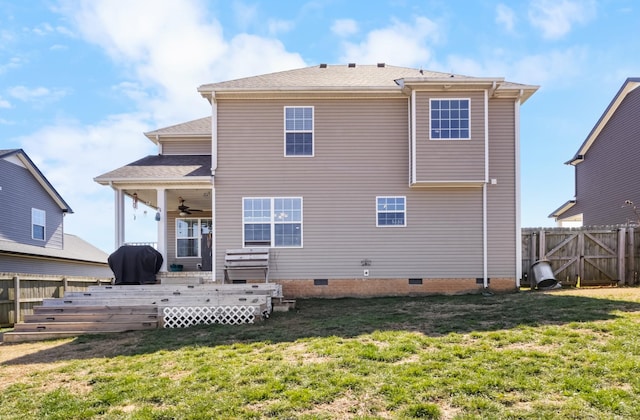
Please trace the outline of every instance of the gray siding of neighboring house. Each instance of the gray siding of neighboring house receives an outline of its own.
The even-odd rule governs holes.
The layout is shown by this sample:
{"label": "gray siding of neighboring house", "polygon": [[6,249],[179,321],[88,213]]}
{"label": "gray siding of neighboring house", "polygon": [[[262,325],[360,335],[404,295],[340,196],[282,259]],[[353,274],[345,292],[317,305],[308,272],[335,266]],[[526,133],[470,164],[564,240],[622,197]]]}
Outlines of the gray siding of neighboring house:
{"label": "gray siding of neighboring house", "polygon": [[640,206],[640,87],[628,94],[587,152],[583,161],[576,165],[576,205],[562,215],[568,217],[582,213],[584,226],[596,225],[625,224],[629,222],[640,222],[630,207],[624,206],[625,200],[630,200]]}
{"label": "gray siding of neighboring house", "polygon": [[[0,159],[0,184],[2,188],[1,201],[3,209],[0,213],[0,239],[26,244],[50,248],[63,249],[63,214],[60,208],[53,199],[43,188],[29,171],[22,166]],[[33,208],[46,211],[45,241],[32,239],[31,210]]]}
{"label": "gray siding of neighboring house", "polygon": [[0,254],[0,272],[11,273],[21,273],[51,275],[78,276],[87,277],[113,278],[113,273],[107,265],[103,265],[87,263],[59,260],[37,257],[24,257],[13,255],[4,255]]}
{"label": "gray siding of neighboring house", "polygon": [[[221,278],[225,249],[242,248],[242,197],[303,197],[303,248],[274,248],[270,275],[271,279],[357,278],[363,275],[362,259],[371,260],[370,278],[482,278],[482,189],[478,187],[421,189],[408,187],[409,153],[408,99],[313,99],[244,101],[218,99],[218,166],[215,177],[216,200],[217,278]],[[315,157],[284,157],[283,106],[315,106]],[[407,227],[376,227],[376,196],[407,196]],[[478,165],[471,154],[464,160],[458,150],[454,163],[460,165],[460,158],[472,169],[469,176],[474,176]],[[501,274],[507,270],[498,262],[495,267]],[[472,104],[481,103],[473,93],[463,97],[473,97]],[[445,143],[433,145],[451,151]],[[504,197],[497,195],[495,206],[499,205]],[[494,255],[502,255],[502,249],[495,249]],[[453,175],[450,171],[443,178],[450,179]],[[421,108],[418,115],[429,115]],[[511,231],[506,239],[514,239]],[[428,142],[423,136],[417,141]]]}
{"label": "gray siding of neighboring house", "polygon": [[497,180],[497,185],[487,184],[488,271],[492,277],[511,277],[515,276],[516,256],[515,245],[517,228],[516,223],[516,169],[515,104],[513,99],[490,99],[489,104],[489,177]]}
{"label": "gray siding of neighboring house", "polygon": [[[449,93],[417,92],[416,97],[416,133],[417,137],[416,146],[416,181],[420,182],[463,181],[480,181],[484,180],[485,160],[485,129],[484,92],[459,92]],[[431,98],[435,99],[456,98],[470,98],[470,118],[471,136],[470,140],[430,140],[430,110],[429,106]]]}
{"label": "gray siding of neighboring house", "polygon": [[211,147],[211,138],[206,139],[191,139],[169,140],[162,140],[162,155],[210,155],[212,150]]}

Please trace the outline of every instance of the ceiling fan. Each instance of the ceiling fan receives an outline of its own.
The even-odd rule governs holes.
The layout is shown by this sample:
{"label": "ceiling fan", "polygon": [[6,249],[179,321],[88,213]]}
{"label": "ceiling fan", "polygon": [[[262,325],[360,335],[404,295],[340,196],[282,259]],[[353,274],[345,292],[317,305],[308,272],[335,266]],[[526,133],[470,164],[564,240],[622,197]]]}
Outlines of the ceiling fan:
{"label": "ceiling fan", "polygon": [[192,214],[191,212],[200,212],[203,210],[199,209],[193,209],[188,206],[184,205],[185,201],[182,197],[179,197],[180,203],[178,207],[179,213],[180,211],[180,216],[184,216]]}

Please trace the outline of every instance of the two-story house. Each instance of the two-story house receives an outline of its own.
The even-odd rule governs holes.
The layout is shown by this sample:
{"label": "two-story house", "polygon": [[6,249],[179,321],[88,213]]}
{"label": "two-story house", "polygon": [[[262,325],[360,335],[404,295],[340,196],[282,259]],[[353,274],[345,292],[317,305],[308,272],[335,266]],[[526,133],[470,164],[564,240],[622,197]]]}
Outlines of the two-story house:
{"label": "two-story house", "polygon": [[[124,243],[123,210],[124,195],[134,196],[158,210],[158,248],[167,264],[181,264],[187,270],[197,270],[204,253],[212,252],[211,278],[221,280],[226,249],[269,247],[271,252],[269,280],[282,284],[286,296],[362,296],[473,292],[487,288],[495,290],[516,290],[521,276],[519,149],[519,108],[538,88],[534,86],[512,83],[500,78],[478,78],[385,65],[322,65],[199,86],[198,92],[211,103],[211,116],[145,134],[158,145],[158,153],[97,177],[96,181],[116,190],[116,246]],[[247,274],[242,280],[256,280]]]}
{"label": "two-story house", "polygon": [[640,84],[640,78],[627,78],[572,159],[565,163],[575,167],[575,197],[565,203],[549,215],[562,225],[569,221],[577,221],[586,226],[629,224],[640,225],[640,169],[638,162],[640,155]]}
{"label": "two-story house", "polygon": [[0,150],[0,202],[2,210],[0,214],[0,272],[35,274],[97,277],[107,278],[113,274],[107,264],[107,254],[78,237],[64,232],[64,216],[73,212],[70,207],[22,149]]}

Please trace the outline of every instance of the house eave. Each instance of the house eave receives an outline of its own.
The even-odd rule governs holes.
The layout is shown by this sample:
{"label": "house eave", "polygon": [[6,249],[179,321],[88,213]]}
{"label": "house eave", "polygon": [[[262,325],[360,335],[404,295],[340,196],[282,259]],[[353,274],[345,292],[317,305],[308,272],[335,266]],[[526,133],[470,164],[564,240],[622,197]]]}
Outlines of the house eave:
{"label": "house eave", "polygon": [[576,201],[577,200],[573,199],[568,201],[561,206],[555,210],[548,216],[549,218],[553,218],[557,220],[559,218],[576,204]]}
{"label": "house eave", "polygon": [[584,160],[584,157],[594,142],[600,134],[627,95],[640,86],[640,78],[636,77],[632,78],[627,78],[626,80],[595,125],[592,129],[583,143],[573,158],[566,163],[574,166]]}
{"label": "house eave", "polygon": [[209,185],[213,183],[214,175],[210,176],[197,176],[186,178],[163,178],[159,177],[149,178],[128,178],[124,177],[112,178],[103,178],[97,177],[92,180],[97,183],[106,186],[117,184],[129,184],[162,185],[203,184],[208,183]]}

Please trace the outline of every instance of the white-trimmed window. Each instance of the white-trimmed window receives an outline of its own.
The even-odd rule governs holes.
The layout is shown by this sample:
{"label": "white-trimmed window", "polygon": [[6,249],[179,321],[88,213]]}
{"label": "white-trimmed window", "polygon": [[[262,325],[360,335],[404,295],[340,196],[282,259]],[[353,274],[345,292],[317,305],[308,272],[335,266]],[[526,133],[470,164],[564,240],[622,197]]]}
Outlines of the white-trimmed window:
{"label": "white-trimmed window", "polygon": [[470,139],[470,99],[454,98],[449,99],[430,99],[430,139],[435,140],[466,140]]}
{"label": "white-trimmed window", "polygon": [[402,227],[406,226],[406,197],[402,196],[380,196],[376,198],[376,227]]}
{"label": "white-trimmed window", "polygon": [[243,247],[302,247],[302,197],[285,197],[283,198],[243,198]]}
{"label": "white-trimmed window", "polygon": [[186,218],[178,218],[176,221],[176,257],[178,258],[201,257],[201,237],[211,232],[212,226],[212,219]]}
{"label": "white-trimmed window", "polygon": [[32,228],[32,239],[41,240],[45,240],[46,224],[46,212],[43,210],[32,208],[32,218],[31,222]]}
{"label": "white-trimmed window", "polygon": [[314,108],[311,106],[285,106],[284,111],[285,139],[285,156],[314,156]]}

